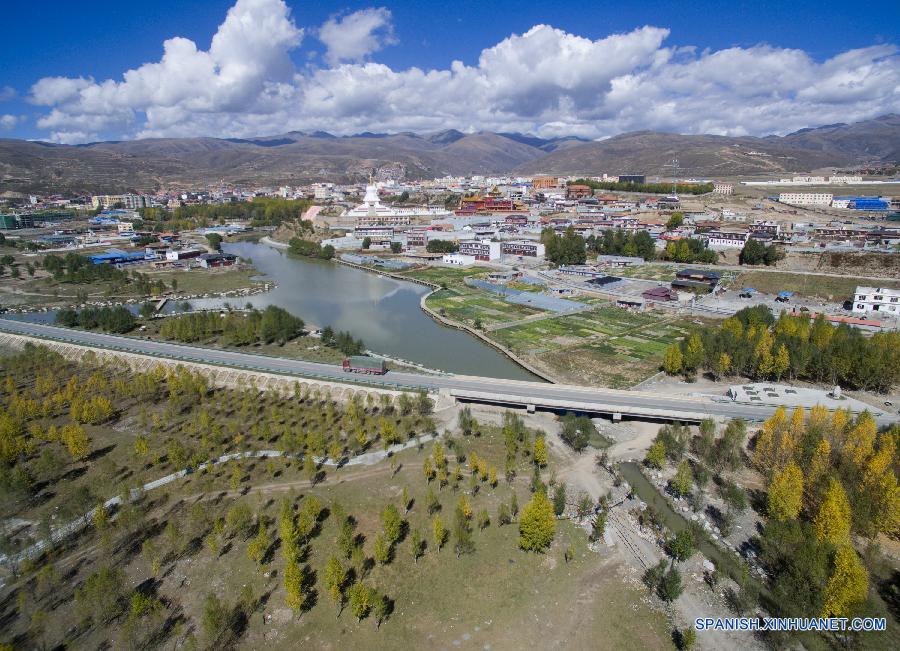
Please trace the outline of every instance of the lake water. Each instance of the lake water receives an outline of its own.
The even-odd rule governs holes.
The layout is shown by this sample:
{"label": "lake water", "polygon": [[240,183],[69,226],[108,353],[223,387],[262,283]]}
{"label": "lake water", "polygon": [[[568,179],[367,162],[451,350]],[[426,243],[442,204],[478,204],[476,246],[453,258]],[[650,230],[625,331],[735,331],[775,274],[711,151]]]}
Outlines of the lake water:
{"label": "lake water", "polygon": [[[426,287],[351,268],[336,263],[301,259],[263,244],[243,242],[223,245],[224,251],[251,259],[262,275],[275,281],[278,287],[267,293],[231,300],[233,307],[242,307],[248,302],[259,309],[271,304],[282,307],[312,325],[350,331],[354,337],[361,338],[369,349],[379,353],[420,363],[428,367],[455,373],[511,379],[540,381],[536,377],[493,348],[464,332],[439,325],[419,308],[421,296],[429,291]],[[196,299],[190,301],[194,308],[220,308],[225,301],[218,299]]]}

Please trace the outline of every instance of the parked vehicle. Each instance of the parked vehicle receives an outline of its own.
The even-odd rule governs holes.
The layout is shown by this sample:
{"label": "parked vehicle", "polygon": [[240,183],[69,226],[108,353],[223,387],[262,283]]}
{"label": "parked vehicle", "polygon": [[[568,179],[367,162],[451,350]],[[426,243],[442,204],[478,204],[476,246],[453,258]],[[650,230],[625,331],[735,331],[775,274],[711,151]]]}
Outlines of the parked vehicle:
{"label": "parked vehicle", "polygon": [[345,358],[342,365],[344,372],[348,372],[368,374],[383,375],[388,371],[384,360],[372,357],[364,356],[352,356],[354,357]]}

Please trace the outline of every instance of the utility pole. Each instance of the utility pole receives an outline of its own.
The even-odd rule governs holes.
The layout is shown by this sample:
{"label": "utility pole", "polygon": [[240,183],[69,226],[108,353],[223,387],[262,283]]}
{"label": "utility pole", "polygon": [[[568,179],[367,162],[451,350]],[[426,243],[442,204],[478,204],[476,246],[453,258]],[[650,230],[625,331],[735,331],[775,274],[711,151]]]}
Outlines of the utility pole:
{"label": "utility pole", "polygon": [[677,180],[679,168],[679,163],[677,157],[669,163],[663,166],[672,168],[673,183],[672,188],[672,196],[677,198]]}

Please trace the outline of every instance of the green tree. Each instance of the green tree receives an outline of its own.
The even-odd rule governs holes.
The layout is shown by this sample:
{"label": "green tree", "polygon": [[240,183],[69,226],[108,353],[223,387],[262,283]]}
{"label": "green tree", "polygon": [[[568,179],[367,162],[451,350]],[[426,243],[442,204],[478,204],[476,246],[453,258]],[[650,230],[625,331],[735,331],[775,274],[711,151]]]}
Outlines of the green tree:
{"label": "green tree", "polygon": [[415,564],[419,558],[424,554],[425,546],[425,542],[419,529],[415,529],[410,533],[411,549]]}
{"label": "green tree", "polygon": [[554,511],[557,516],[561,516],[565,510],[566,500],[566,491],[565,484],[559,482],[554,490],[553,501]]}
{"label": "green tree", "polygon": [[351,610],[359,622],[368,615],[372,607],[371,590],[361,582],[358,582],[353,584],[349,590],[349,599]]}
{"label": "green tree", "polygon": [[434,542],[439,552],[446,542],[448,534],[441,518],[438,516],[432,520],[432,533]]}
{"label": "green tree", "polygon": [[648,450],[644,460],[644,464],[652,468],[661,469],[665,463],[666,455],[666,451],[664,443],[660,440],[656,440]]}
{"label": "green tree", "polygon": [[206,238],[211,249],[215,251],[221,251],[222,236],[217,233],[207,233]]}
{"label": "green tree", "polygon": [[247,553],[249,558],[258,564],[262,565],[271,543],[266,527],[260,522],[257,530],[257,534],[254,538],[248,545]]}
{"label": "green tree", "polygon": [[685,496],[689,494],[693,485],[693,477],[689,462],[685,459],[680,462],[677,468],[675,476],[671,481],[671,485],[674,491],[680,496]]}
{"label": "green tree", "polygon": [[663,370],[669,375],[677,375],[681,373],[683,369],[683,356],[680,345],[676,343],[667,347],[664,355],[663,364]]}
{"label": "green tree", "polygon": [[674,565],[661,577],[657,591],[661,599],[668,602],[673,602],[679,597],[683,589],[681,574]]}
{"label": "green tree", "polygon": [[694,553],[695,545],[696,544],[694,535],[690,528],[685,528],[678,532],[666,542],[666,550],[668,554],[678,561],[685,561]]}
{"label": "green tree", "polygon": [[337,557],[332,555],[327,562],[324,574],[324,585],[330,597],[337,606],[339,616],[343,607],[344,601],[344,596],[343,592],[345,583],[347,579],[347,575],[346,571]]}
{"label": "green tree", "polygon": [[388,543],[392,545],[399,541],[402,534],[403,522],[398,510],[393,504],[388,504],[381,514],[382,523]]}
{"label": "green tree", "polygon": [[454,550],[458,558],[462,555],[474,552],[474,543],[468,517],[462,505],[458,505],[455,511],[454,518],[453,536],[454,540]]}

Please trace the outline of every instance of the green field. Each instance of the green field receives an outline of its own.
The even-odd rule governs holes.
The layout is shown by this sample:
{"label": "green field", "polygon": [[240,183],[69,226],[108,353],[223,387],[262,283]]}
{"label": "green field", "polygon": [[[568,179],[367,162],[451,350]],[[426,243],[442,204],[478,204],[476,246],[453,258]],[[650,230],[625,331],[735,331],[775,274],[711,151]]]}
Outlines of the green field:
{"label": "green field", "polygon": [[481,267],[475,267],[464,269],[437,267],[431,267],[408,272],[402,274],[437,284],[444,288],[437,291],[426,300],[426,306],[441,315],[456,322],[475,327],[477,320],[485,327],[495,324],[518,320],[542,312],[534,308],[508,303],[500,297],[480,288],[471,287],[465,284],[465,278],[487,273],[488,269]]}
{"label": "green field", "polygon": [[733,288],[752,287],[763,293],[776,294],[782,291],[789,291],[804,297],[811,297],[840,302],[851,299],[855,292],[857,285],[894,288],[900,288],[900,280],[890,281],[879,281],[849,276],[835,276],[763,271],[746,271],[740,273],[732,285]]}
{"label": "green field", "polygon": [[204,269],[194,269],[179,271],[154,272],[147,274],[151,280],[161,279],[167,286],[171,286],[172,280],[176,280],[179,293],[191,294],[218,293],[254,287],[266,281],[252,280],[257,277],[261,274],[252,267],[242,266],[238,268],[229,268],[208,270]]}
{"label": "green field", "polygon": [[426,305],[439,314],[460,323],[475,327],[476,319],[484,326],[518,320],[542,312],[533,308],[510,303],[483,290],[462,285],[449,289],[440,289],[426,300]]}
{"label": "green field", "polygon": [[464,280],[467,277],[487,273],[489,269],[477,266],[468,268],[432,267],[427,267],[405,272],[401,272],[397,275],[404,276],[408,276],[433,283],[448,288],[459,286],[465,287]]}
{"label": "green field", "polygon": [[493,331],[489,335],[508,348],[544,369],[560,381],[621,388],[628,388],[657,372],[666,346],[685,336],[691,326],[689,322],[651,313],[635,313],[612,307],[605,307],[578,314],[536,321]]}

